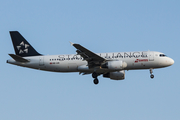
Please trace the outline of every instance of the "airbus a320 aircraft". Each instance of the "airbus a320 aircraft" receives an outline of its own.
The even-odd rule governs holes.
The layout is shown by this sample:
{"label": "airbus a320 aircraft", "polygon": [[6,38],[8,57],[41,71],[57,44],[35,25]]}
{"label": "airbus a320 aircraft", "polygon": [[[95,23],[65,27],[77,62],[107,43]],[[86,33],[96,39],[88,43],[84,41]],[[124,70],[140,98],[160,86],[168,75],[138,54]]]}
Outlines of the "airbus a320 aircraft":
{"label": "airbus a320 aircraft", "polygon": [[99,83],[98,76],[103,75],[103,77],[109,78],[113,80],[123,80],[125,77],[125,70],[150,69],[150,75],[151,73],[150,78],[154,78],[153,72],[152,70],[157,68],[161,68],[170,66],[174,64],[174,60],[168,57],[164,54],[160,52],[150,51],[125,52],[107,53],[95,53],[78,44],[71,43],[71,45],[75,47],[77,50],[76,49],[77,54],[59,55],[46,55],[46,56],[38,53],[25,39],[18,31],[10,31],[10,34],[14,48],[16,54],[8,54],[14,59],[7,60],[7,64],[8,63],[24,67],[26,67],[40,70],[56,72],[79,72],[79,74],[91,74],[94,79],[94,84],[98,84]]}

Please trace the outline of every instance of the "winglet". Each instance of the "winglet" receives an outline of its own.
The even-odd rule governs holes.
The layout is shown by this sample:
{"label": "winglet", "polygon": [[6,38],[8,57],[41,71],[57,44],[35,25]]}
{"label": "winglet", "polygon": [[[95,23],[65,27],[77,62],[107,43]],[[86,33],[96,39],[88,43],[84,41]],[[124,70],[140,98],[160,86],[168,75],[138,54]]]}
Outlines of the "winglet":
{"label": "winglet", "polygon": [[69,41],[71,45],[72,47],[74,43],[73,43]]}

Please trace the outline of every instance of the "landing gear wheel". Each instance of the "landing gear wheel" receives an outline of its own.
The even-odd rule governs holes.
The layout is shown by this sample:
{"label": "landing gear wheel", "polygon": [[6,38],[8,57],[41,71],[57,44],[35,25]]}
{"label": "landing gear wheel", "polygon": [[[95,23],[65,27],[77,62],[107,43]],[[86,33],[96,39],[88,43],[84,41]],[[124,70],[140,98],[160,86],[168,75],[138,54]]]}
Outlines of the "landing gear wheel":
{"label": "landing gear wheel", "polygon": [[99,82],[99,81],[96,77],[93,82],[95,82],[93,83],[97,85]]}
{"label": "landing gear wheel", "polygon": [[153,80],[154,76],[152,73],[150,76]]}
{"label": "landing gear wheel", "polygon": [[97,76],[98,76],[96,72],[93,72],[92,75],[93,78],[97,78]]}
{"label": "landing gear wheel", "polygon": [[150,76],[152,80],[154,77],[153,72],[153,68],[150,68],[150,73],[151,75]]}

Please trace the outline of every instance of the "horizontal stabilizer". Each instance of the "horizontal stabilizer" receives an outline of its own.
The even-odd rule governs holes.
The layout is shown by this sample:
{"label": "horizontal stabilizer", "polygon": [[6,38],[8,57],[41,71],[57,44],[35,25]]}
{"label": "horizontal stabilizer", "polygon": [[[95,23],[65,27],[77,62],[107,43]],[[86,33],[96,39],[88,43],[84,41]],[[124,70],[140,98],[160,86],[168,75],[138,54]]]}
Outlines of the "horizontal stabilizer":
{"label": "horizontal stabilizer", "polygon": [[11,54],[9,54],[15,61],[20,62],[29,62],[29,60],[23,58],[17,55]]}

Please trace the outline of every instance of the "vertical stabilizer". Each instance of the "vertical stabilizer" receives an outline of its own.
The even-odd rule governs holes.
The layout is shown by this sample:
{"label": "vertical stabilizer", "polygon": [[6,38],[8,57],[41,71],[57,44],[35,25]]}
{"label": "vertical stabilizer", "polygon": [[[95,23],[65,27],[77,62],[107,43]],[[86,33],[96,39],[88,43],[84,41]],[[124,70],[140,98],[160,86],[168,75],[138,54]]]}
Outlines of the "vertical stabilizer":
{"label": "vertical stabilizer", "polygon": [[30,56],[35,56],[42,55],[38,53],[27,41],[18,31],[10,31],[10,34],[14,48],[16,55],[23,57]]}

